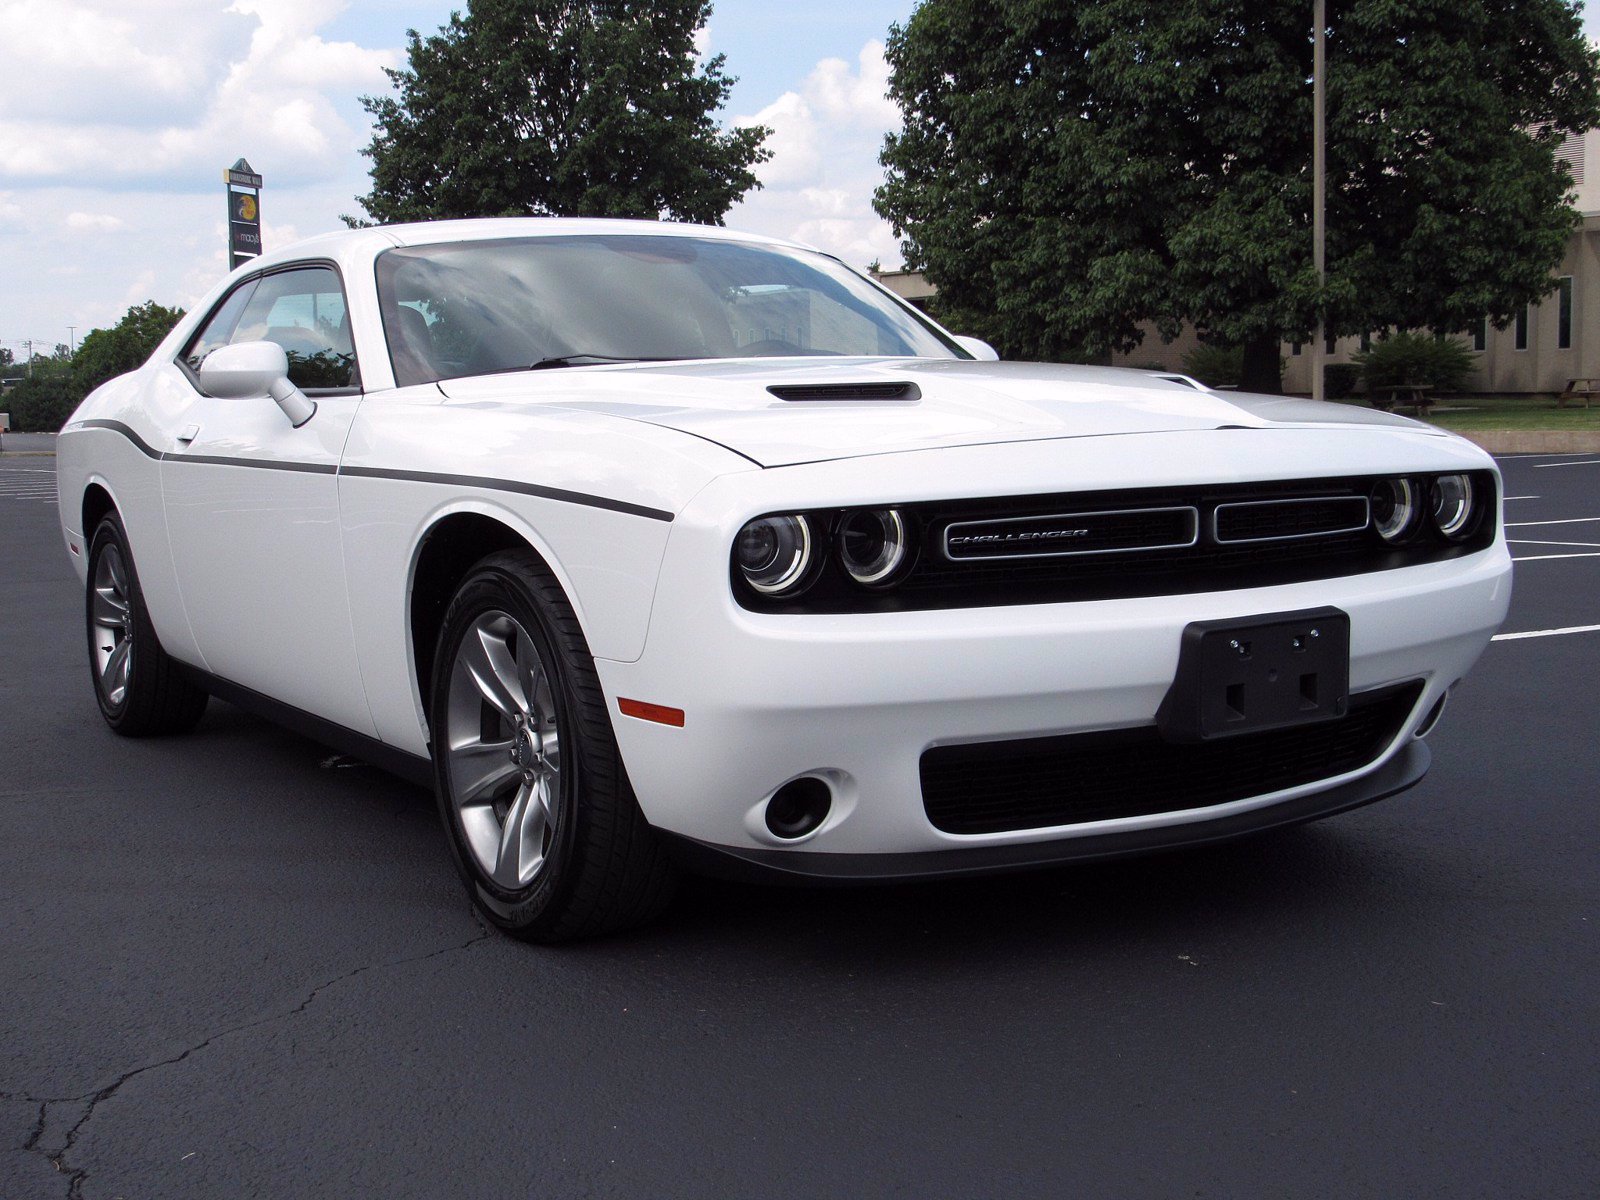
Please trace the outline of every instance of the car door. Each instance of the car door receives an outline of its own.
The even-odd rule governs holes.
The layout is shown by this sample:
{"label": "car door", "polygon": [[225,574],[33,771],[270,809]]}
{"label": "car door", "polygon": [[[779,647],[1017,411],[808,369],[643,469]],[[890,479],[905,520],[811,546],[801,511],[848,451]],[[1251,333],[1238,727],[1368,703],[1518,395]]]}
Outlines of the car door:
{"label": "car door", "polygon": [[[207,669],[224,679],[361,733],[373,733],[356,658],[341,544],[337,484],[338,464],[361,394],[343,283],[333,265],[315,263],[277,270],[245,282],[224,298],[183,351],[176,368],[187,376],[193,397],[174,425],[177,434],[162,461],[162,491],[173,557],[188,622]],[[203,394],[197,372],[207,353],[223,345],[263,339],[284,346],[292,379],[317,405],[315,416],[295,429],[272,399],[224,399]]]}

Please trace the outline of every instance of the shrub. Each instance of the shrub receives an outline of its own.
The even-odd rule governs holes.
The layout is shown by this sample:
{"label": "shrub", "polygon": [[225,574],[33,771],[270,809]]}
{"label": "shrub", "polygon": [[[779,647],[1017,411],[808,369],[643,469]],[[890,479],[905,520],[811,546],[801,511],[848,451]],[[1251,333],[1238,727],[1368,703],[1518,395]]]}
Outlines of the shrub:
{"label": "shrub", "polygon": [[69,374],[52,372],[23,380],[5,390],[2,407],[10,412],[12,428],[18,432],[57,432],[83,398]]}
{"label": "shrub", "polygon": [[1345,399],[1354,392],[1361,375],[1361,367],[1355,363],[1333,363],[1324,365],[1324,388],[1326,397],[1330,399]]}
{"label": "shrub", "polygon": [[1436,393],[1457,392],[1463,389],[1475,366],[1474,354],[1460,341],[1421,333],[1399,332],[1374,343],[1370,349],[1354,356],[1369,392],[1398,385],[1429,385]]}
{"label": "shrub", "polygon": [[1243,371],[1243,348],[1218,346],[1203,343],[1186,353],[1183,360],[1184,372],[1210,387],[1238,387]]}

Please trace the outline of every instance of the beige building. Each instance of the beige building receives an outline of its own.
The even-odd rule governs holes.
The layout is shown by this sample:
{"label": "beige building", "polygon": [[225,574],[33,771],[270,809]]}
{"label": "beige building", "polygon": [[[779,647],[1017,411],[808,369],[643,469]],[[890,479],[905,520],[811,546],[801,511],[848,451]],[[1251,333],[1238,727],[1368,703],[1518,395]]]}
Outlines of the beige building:
{"label": "beige building", "polygon": [[[1559,155],[1572,167],[1581,226],[1571,235],[1563,261],[1553,276],[1553,291],[1540,303],[1528,306],[1507,329],[1497,330],[1487,323],[1463,337],[1477,355],[1478,368],[1469,387],[1481,393],[1561,392],[1571,379],[1588,377],[1600,381],[1600,129],[1578,137],[1568,138]],[[1153,328],[1147,326],[1145,340],[1133,351],[1112,356],[1114,365],[1182,370],[1184,356],[1198,344],[1193,332],[1187,329],[1173,342],[1164,344]],[[918,272],[884,272],[875,277],[892,291],[922,308],[936,290]],[[1310,346],[1284,343],[1284,390],[1310,393]],[[1369,338],[1347,337],[1333,341],[1325,362],[1349,362]],[[1597,163],[1597,179],[1588,181],[1585,161],[1593,156]]]}

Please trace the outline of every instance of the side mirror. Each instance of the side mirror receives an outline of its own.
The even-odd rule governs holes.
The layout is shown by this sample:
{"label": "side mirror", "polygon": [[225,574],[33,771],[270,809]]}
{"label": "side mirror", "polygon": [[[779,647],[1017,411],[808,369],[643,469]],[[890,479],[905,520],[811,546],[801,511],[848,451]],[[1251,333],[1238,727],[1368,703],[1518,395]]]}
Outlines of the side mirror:
{"label": "side mirror", "polygon": [[273,342],[258,341],[239,343],[220,347],[206,356],[198,372],[201,386],[208,395],[226,399],[273,399],[296,429],[302,426],[315,414],[317,406],[288,377],[287,355],[281,346]]}
{"label": "side mirror", "polygon": [[996,350],[986,342],[978,338],[957,335],[954,341],[979,361],[999,361],[999,356]]}

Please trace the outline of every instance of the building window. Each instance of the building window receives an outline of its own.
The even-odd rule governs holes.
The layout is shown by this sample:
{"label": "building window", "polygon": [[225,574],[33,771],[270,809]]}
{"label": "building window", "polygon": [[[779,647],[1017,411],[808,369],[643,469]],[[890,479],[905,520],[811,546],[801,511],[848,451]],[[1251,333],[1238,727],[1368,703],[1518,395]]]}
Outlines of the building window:
{"label": "building window", "polygon": [[1558,279],[1558,316],[1557,339],[1559,349],[1570,349],[1572,345],[1573,287],[1573,278],[1569,276]]}
{"label": "building window", "polygon": [[1360,336],[1360,352],[1365,353],[1370,352],[1372,343],[1371,331],[1363,331]]}
{"label": "building window", "polygon": [[1486,350],[1488,333],[1488,320],[1485,316],[1473,330],[1473,351],[1482,352]]}
{"label": "building window", "polygon": [[1302,354],[1302,345],[1299,341],[1291,343],[1291,355],[1297,357]]}
{"label": "building window", "polygon": [[1514,347],[1516,351],[1524,351],[1528,350],[1529,330],[1529,306],[1525,306],[1518,311],[1515,322]]}
{"label": "building window", "polygon": [[1324,349],[1326,355],[1334,355],[1336,348],[1336,336],[1331,332],[1326,335]]}

